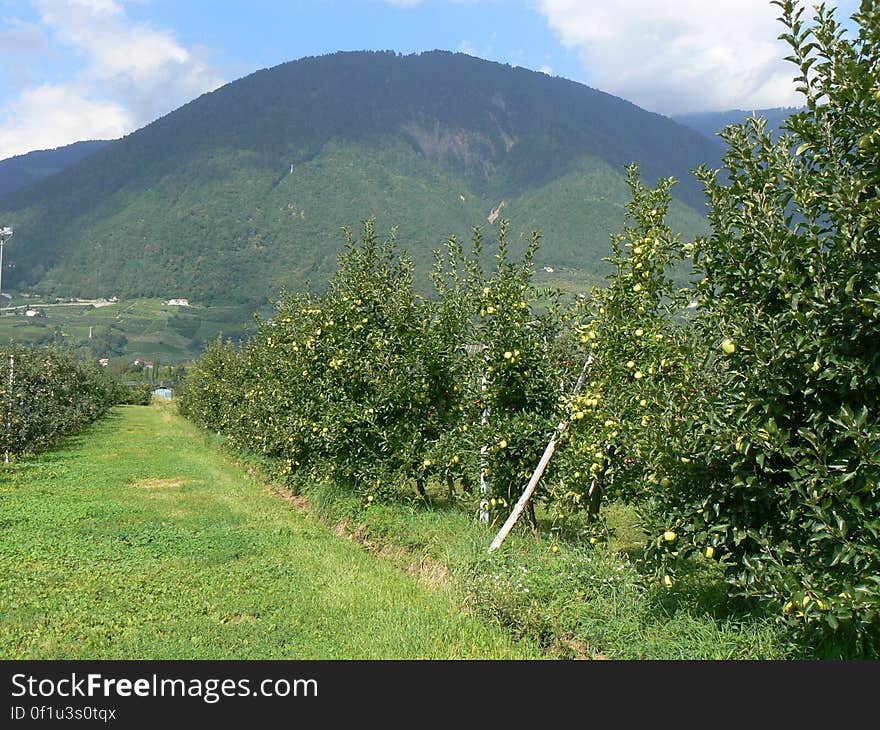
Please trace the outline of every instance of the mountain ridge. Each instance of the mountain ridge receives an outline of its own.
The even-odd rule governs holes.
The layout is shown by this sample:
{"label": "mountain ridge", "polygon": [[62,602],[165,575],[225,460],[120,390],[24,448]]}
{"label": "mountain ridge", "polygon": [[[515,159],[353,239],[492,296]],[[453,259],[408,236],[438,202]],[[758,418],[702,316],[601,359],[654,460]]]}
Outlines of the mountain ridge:
{"label": "mountain ridge", "polygon": [[48,149],[34,150],[0,160],[0,197],[6,194],[35,183],[72,165],[87,157],[110,142],[112,140],[82,140],[70,144]]}
{"label": "mountain ridge", "polygon": [[748,110],[734,109],[717,112],[698,112],[673,115],[672,119],[699,132],[708,138],[717,139],[717,134],[730,124],[739,124],[752,115],[765,118],[767,122],[767,129],[777,135],[782,125],[789,116],[802,110],[804,107],[777,107],[771,108]]}
{"label": "mountain ridge", "polygon": [[[430,250],[450,234],[467,235],[504,198],[516,234],[553,223],[563,244],[545,238],[548,256],[560,245],[576,255],[569,260],[588,272],[601,269],[610,233],[620,228],[626,193],[619,185],[625,163],[637,161],[647,181],[671,174],[681,180],[675,192],[691,230],[700,226],[702,193],[689,171],[703,163],[718,164],[721,146],[664,117],[642,110],[629,102],[572,81],[442,50],[409,55],[359,51],[309,57],[257,72],[205,94],[143,128],[101,148],[75,166],[0,198],[0,214],[16,226],[16,243],[29,242],[9,251],[14,265],[9,284],[45,292],[84,295],[189,296],[206,300],[263,301],[280,288],[296,288],[325,279],[341,246],[340,228],[376,215],[380,231],[397,223],[405,234],[403,243],[423,270],[430,264]],[[536,194],[581,173],[596,173],[615,193],[604,203],[583,197],[587,211],[572,211],[578,195],[544,195],[543,214],[520,215]],[[578,228],[593,210],[600,224],[581,242]],[[567,208],[552,200],[568,196]]]}

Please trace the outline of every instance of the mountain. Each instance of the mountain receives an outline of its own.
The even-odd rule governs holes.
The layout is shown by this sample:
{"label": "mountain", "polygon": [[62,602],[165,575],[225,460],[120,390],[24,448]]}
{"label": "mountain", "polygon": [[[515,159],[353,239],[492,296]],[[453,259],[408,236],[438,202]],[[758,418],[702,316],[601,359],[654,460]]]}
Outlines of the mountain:
{"label": "mountain", "polygon": [[732,124],[740,124],[748,117],[753,115],[767,119],[767,129],[775,133],[778,132],[783,122],[794,113],[801,111],[802,107],[779,107],[781,108],[761,109],[748,111],[739,109],[717,112],[704,112],[675,115],[670,118],[691,128],[712,139],[717,139],[717,134],[725,127]]}
{"label": "mountain", "polygon": [[52,149],[35,151],[0,160],[0,196],[27,186],[69,167],[106,145],[109,141],[103,140],[83,141]]}
{"label": "mountain", "polygon": [[7,249],[11,268],[3,286],[69,296],[186,297],[196,302],[263,303],[283,288],[295,289],[327,280],[343,242],[341,226],[358,229],[363,218],[376,217],[380,233],[398,225],[399,244],[412,254],[421,276],[430,266],[431,250],[451,234],[468,237],[474,224],[488,229],[494,213],[510,220],[513,239],[536,228],[545,234],[538,265],[601,272],[611,233],[620,230],[628,192],[622,178],[625,163],[638,162],[647,181],[672,174],[679,179],[672,219],[685,232],[704,230],[703,195],[690,171],[702,163],[719,164],[721,144],[626,101],[568,80],[447,51],[402,56],[391,52],[349,52],[307,58],[259,71],[204,95],[138,131],[103,147],[73,167],[0,198],[0,218],[16,229]]}

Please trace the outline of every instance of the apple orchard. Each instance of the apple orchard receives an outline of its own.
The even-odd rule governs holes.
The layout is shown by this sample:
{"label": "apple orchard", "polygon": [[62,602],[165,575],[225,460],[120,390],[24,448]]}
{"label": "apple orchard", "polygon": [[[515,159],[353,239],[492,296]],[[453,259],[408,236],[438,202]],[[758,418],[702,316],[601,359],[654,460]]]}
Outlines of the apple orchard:
{"label": "apple orchard", "polygon": [[411,261],[393,239],[381,242],[369,220],[359,241],[351,238],[326,291],[284,296],[257,334],[241,346],[217,340],[191,371],[180,405],[182,412],[246,452],[259,454],[291,485],[317,479],[357,493],[365,504],[445,491],[466,509],[488,512],[489,520],[505,520],[555,432],[558,448],[531,501],[551,520],[554,539],[577,533],[586,551],[604,549],[603,504],[622,501],[635,509],[645,536],[643,574],[669,587],[688,560],[716,561],[733,592],[765,606],[802,637],[877,647],[880,619],[880,254],[880,15],[874,0],[863,1],[852,38],[823,7],[807,22],[793,0],[778,4],[805,108],[791,117],[776,140],[757,118],[724,130],[724,170],[696,170],[707,199],[711,234],[685,243],[665,224],[673,180],[646,188],[634,167],[628,170],[632,197],[622,232],[613,238],[608,284],[572,300],[531,283],[539,235],[514,256],[504,222],[490,244],[477,229],[467,246],[453,237],[435,255],[431,296],[417,294]]}

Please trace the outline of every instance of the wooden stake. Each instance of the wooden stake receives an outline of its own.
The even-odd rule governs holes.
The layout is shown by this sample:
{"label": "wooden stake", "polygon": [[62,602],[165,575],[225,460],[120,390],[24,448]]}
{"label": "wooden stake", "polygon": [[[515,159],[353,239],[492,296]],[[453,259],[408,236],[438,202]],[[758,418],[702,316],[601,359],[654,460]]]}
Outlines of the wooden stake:
{"label": "wooden stake", "polygon": [[7,403],[6,436],[5,462],[7,465],[10,461],[11,437],[11,426],[13,402],[14,372],[14,355],[10,352],[9,361],[9,373],[8,382]]}
{"label": "wooden stake", "polygon": [[[564,421],[558,425],[554,434],[551,438],[532,476],[510,515],[490,545],[488,552],[492,553],[500,547],[525,510],[541,478],[555,451],[557,439],[566,430],[568,423]],[[586,361],[574,388],[573,395],[577,395],[580,391],[593,360],[592,353]]]}
{"label": "wooden stake", "polygon": [[[488,445],[483,445],[480,450],[480,486],[479,522],[488,524],[489,520],[489,496],[490,488],[486,476],[488,449]],[[481,415],[481,426],[485,426],[488,420],[489,409],[488,404],[484,409]],[[481,386],[481,392],[485,394],[487,387],[487,379],[483,375]]]}

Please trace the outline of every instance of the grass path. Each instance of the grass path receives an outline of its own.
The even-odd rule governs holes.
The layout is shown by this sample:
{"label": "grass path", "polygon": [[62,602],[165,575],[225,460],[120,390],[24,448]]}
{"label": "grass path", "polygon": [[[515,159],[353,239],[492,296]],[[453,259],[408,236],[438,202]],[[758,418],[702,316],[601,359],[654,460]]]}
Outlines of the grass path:
{"label": "grass path", "polygon": [[460,610],[452,595],[434,590],[299,513],[207,443],[194,427],[161,408],[128,406],[115,409],[107,419],[59,449],[12,465],[0,475],[0,659],[191,659],[291,659],[528,658],[540,655],[535,646],[511,641],[500,629]]}

